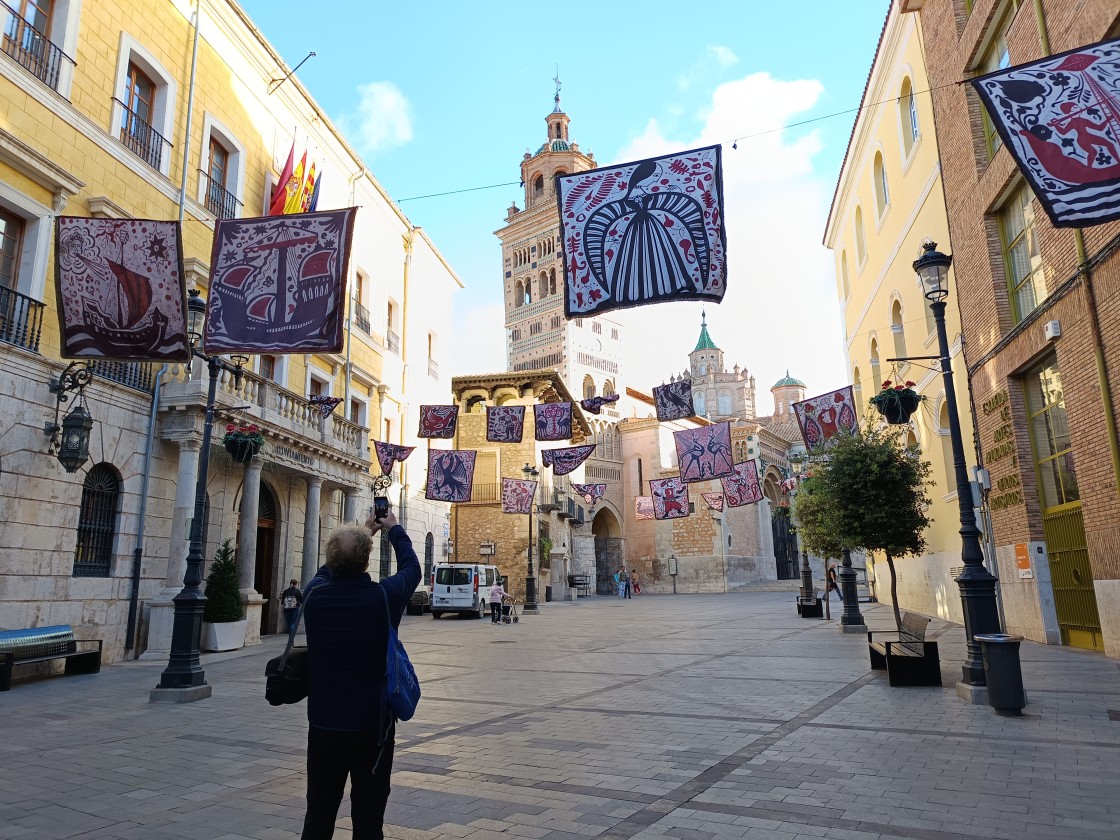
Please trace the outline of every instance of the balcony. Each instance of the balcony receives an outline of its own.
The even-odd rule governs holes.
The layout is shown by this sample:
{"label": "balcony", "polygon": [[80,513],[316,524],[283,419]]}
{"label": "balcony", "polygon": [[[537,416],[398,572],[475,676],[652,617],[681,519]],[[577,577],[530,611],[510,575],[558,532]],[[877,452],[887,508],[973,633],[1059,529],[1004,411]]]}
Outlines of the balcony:
{"label": "balcony", "polygon": [[496,505],[501,503],[501,483],[484,483],[472,485],[471,498],[468,502],[460,503],[466,505]]}
{"label": "balcony", "polygon": [[130,110],[124,102],[114,98],[113,101],[119,105],[122,111],[122,120],[120,138],[122,143],[155,170],[162,172],[164,148],[172,145],[150,125],[137,114]]}
{"label": "balcony", "polygon": [[237,218],[242,204],[234,195],[226,190],[223,185],[216,181],[207,173],[200,170],[204,183],[205,204],[208,210],[220,220]]}
{"label": "balcony", "polygon": [[386,346],[389,351],[399,355],[400,351],[400,337],[395,331],[387,327],[386,332]]}
{"label": "balcony", "polygon": [[352,308],[353,320],[357,327],[368,335],[371,335],[370,315],[368,309],[355,299],[352,302]]}
{"label": "balcony", "polygon": [[438,379],[439,375],[439,366],[437,362],[429,357],[428,362],[428,373],[430,377]]}
{"label": "balcony", "polygon": [[0,340],[36,352],[38,351],[43,317],[44,304],[11,289],[0,286]]}
{"label": "balcony", "polygon": [[27,71],[54,90],[58,90],[63,69],[68,64],[71,68],[76,63],[52,42],[45,34],[37,30],[6,3],[0,3],[0,15],[4,18],[3,27],[2,51]]}
{"label": "balcony", "polygon": [[154,391],[156,366],[151,363],[133,363],[100,359],[91,361],[90,368],[92,374],[97,378],[118,383],[142,392],[150,394]]}

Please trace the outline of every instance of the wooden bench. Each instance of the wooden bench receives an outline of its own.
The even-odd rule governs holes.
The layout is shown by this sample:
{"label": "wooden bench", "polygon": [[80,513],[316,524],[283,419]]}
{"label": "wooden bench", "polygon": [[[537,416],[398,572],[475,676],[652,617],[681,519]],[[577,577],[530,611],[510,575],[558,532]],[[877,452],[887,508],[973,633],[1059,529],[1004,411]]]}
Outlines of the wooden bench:
{"label": "wooden bench", "polygon": [[582,596],[589,596],[591,593],[591,582],[590,575],[582,574],[574,574],[568,576],[568,584],[570,588],[575,589],[577,593],[577,597]]}
{"label": "wooden bench", "polygon": [[[873,670],[886,670],[890,686],[942,686],[942,681],[937,643],[924,639],[930,618],[903,612],[900,632],[894,633],[868,632],[870,664]],[[888,634],[894,638],[875,640],[875,636],[882,637]]]}
{"label": "wooden bench", "polygon": [[[0,631],[0,691],[10,691],[14,666],[65,659],[65,674],[92,674],[100,671],[103,640],[77,641],[71,628],[68,624],[29,629]],[[93,645],[97,648],[79,650],[79,645]]]}

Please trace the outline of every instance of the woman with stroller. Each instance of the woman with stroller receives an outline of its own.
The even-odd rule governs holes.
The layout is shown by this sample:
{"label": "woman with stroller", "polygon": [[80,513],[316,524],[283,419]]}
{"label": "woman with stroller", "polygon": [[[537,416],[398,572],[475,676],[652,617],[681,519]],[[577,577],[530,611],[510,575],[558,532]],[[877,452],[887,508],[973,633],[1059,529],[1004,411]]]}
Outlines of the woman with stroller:
{"label": "woman with stroller", "polygon": [[501,578],[497,578],[490,589],[489,598],[489,602],[491,609],[492,624],[500,624],[502,619],[503,601],[508,595],[502,584]]}

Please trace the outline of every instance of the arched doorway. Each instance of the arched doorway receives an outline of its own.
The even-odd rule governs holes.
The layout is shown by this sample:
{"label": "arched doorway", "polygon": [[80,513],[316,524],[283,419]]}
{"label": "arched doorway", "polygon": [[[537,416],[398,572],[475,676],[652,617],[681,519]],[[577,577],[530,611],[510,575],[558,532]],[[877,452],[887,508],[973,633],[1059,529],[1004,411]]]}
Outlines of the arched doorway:
{"label": "arched doorway", "polygon": [[596,594],[608,594],[614,593],[613,573],[625,565],[625,559],[621,527],[614,512],[603,506],[596,514],[592,522],[592,533],[594,538],[596,565]]}
{"label": "arched doorway", "polygon": [[280,593],[275,581],[276,533],[278,518],[276,497],[266,483],[262,481],[260,485],[259,496],[254,583],[254,589],[265,598],[261,614],[261,635],[273,632],[277,618],[276,596]]}

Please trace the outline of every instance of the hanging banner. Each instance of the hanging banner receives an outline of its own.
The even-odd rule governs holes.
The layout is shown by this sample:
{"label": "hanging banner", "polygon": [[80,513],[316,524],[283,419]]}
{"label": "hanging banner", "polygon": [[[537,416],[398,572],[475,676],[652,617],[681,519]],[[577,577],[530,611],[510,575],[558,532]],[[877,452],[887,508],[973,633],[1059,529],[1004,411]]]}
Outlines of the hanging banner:
{"label": "hanging banner", "polygon": [[324,418],[330,416],[338,405],[342,402],[342,398],[323,395],[311,395],[308,399],[309,405],[318,409]]}
{"label": "hanging banner", "polygon": [[405,461],[416,447],[398,445],[379,441],[374,441],[375,454],[383,475],[389,475],[393,469],[394,463]]}
{"label": "hanging banner", "polygon": [[[185,362],[192,356],[186,328],[186,299],[180,227],[176,222],[123,219],[100,219],[61,216],[56,219],[56,285],[61,335],[61,359],[105,358],[119,360]],[[0,318],[10,317],[12,313],[0,313]]]}
{"label": "hanging banner", "polygon": [[681,480],[687,483],[710,480],[730,474],[734,468],[731,446],[730,422],[723,422],[692,429],[674,431],[674,438]]}
{"label": "hanging banner", "polygon": [[606,484],[602,483],[596,484],[581,484],[572,482],[570,485],[571,491],[582,498],[586,503],[593,506],[602,498],[605,492]]}
{"label": "hanging banner", "polygon": [[736,464],[733,473],[729,476],[722,478],[721,482],[727,506],[736,507],[756,503],[763,498],[756,462],[752,460]]}
{"label": "hanging banner", "polygon": [[419,438],[449,439],[454,436],[457,424],[457,418],[459,409],[458,405],[421,405],[418,435]]}
{"label": "hanging banner", "polygon": [[535,497],[537,485],[537,481],[506,478],[502,478],[502,509],[504,513],[527,514],[531,512]]}
{"label": "hanging banner", "polygon": [[204,345],[207,353],[336,353],[343,349],[344,296],[356,207],[334,211],[218,221],[214,236]]}
{"label": "hanging banner", "polygon": [[650,486],[654,508],[654,518],[659,520],[689,517],[689,498],[687,486],[679,477],[672,477],[663,479],[650,480]]}
{"label": "hanging banner", "polygon": [[607,404],[617,402],[620,398],[618,394],[607,396],[598,396],[581,400],[580,405],[582,409],[596,415],[600,414],[603,406]]}
{"label": "hanging banner", "polygon": [[831,438],[839,434],[856,434],[858,430],[858,422],[855,408],[852,385],[834,391],[798,402],[792,404],[806,447],[810,450],[825,443]]}
{"label": "hanging banner", "polygon": [[688,418],[695,415],[693,403],[691,384],[690,380],[680,380],[670,384],[654,387],[653,392],[657,419],[663,422]]}
{"label": "hanging banner", "polygon": [[701,493],[702,497],[709,507],[713,510],[720,512],[724,510],[725,504],[725,500],[722,493]]}
{"label": "hanging banner", "polygon": [[555,177],[564,254],[565,312],[570,319],[668,300],[722,300],[726,289],[726,236],[724,223],[721,148],[717,145],[634,162]]}
{"label": "hanging banner", "polygon": [[989,117],[1053,223],[1057,227],[1092,226],[1120,218],[1120,39],[1114,39],[1002,70],[970,80],[988,112]]}
{"label": "hanging banner", "polygon": [[644,520],[650,520],[654,519],[654,504],[652,496],[639,496],[635,498],[635,519],[639,521]]}
{"label": "hanging banner", "polygon": [[568,402],[534,404],[535,432],[535,438],[539,441],[552,441],[569,440],[572,436],[572,404]]}
{"label": "hanging banner", "polygon": [[518,443],[522,442],[525,414],[525,406],[487,406],[486,410],[487,426],[486,440],[491,442],[510,443]]}
{"label": "hanging banner", "polygon": [[595,448],[595,444],[542,450],[542,461],[544,465],[552,467],[554,475],[564,475],[573,471],[582,464]]}
{"label": "hanging banner", "polygon": [[470,501],[476,457],[476,452],[469,450],[429,450],[428,455],[428,472],[425,499],[456,503]]}

